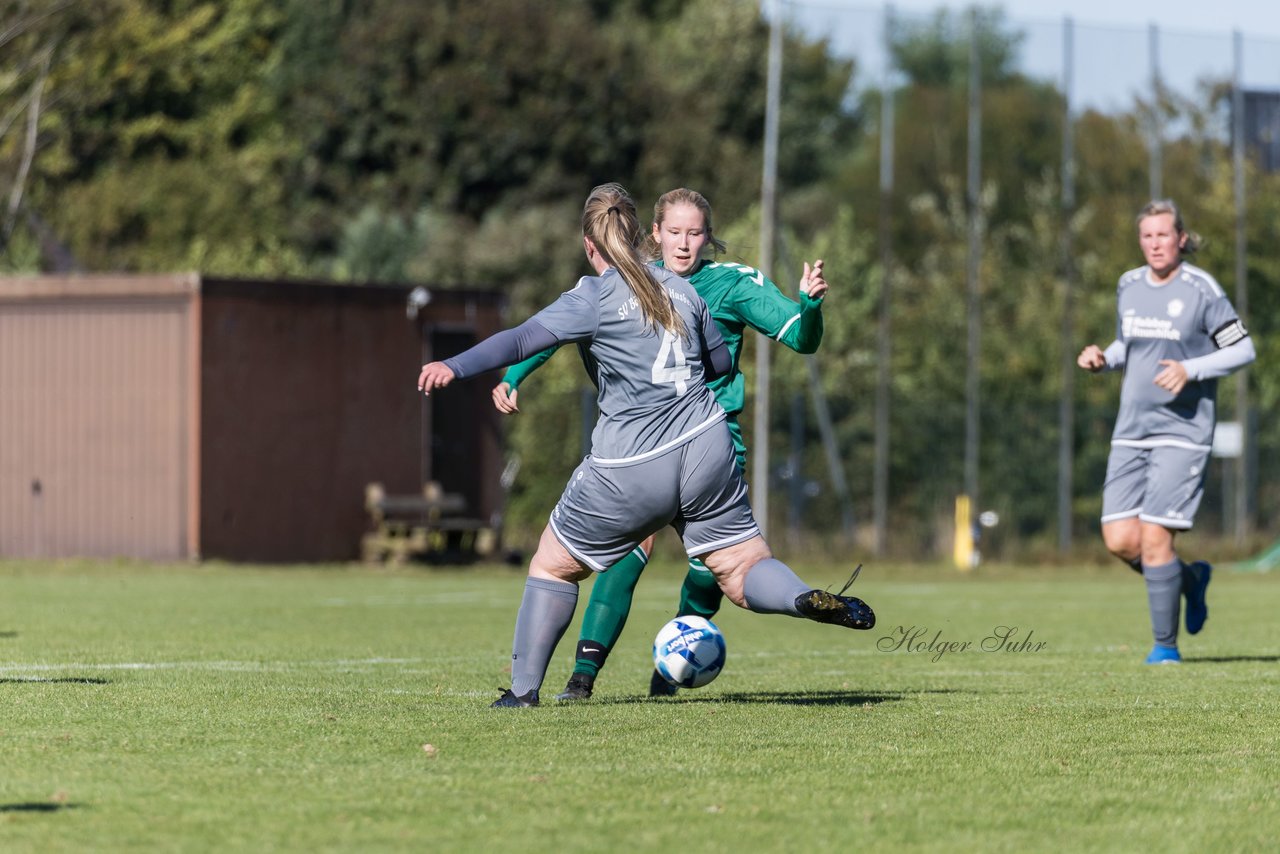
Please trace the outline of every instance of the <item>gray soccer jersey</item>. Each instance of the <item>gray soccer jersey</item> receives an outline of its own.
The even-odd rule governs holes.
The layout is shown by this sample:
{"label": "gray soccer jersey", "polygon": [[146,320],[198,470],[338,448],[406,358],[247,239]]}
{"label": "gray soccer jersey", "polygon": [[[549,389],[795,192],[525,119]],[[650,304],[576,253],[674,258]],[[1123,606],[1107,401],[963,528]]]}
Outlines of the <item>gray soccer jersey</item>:
{"label": "gray soccer jersey", "polygon": [[1184,262],[1171,280],[1158,285],[1151,282],[1147,265],[1123,274],[1118,283],[1117,339],[1124,347],[1124,372],[1120,405],[1113,434],[1112,445],[1146,448],[1167,445],[1206,448],[1211,444],[1215,422],[1216,379],[1189,381],[1177,397],[1152,382],[1163,367],[1158,363],[1164,359],[1182,361],[1202,356],[1240,341],[1246,333],[1233,306],[1215,279],[1203,270]]}
{"label": "gray soccer jersey", "polygon": [[643,318],[639,303],[619,273],[611,268],[600,277],[583,277],[578,284],[532,318],[563,342],[578,342],[598,391],[599,417],[592,438],[592,458],[600,465],[626,465],[644,461],[679,446],[726,417],[706,385],[703,367],[706,353],[723,343],[704,301],[685,280],[661,268],[648,268],[666,289],[689,332],[688,340],[651,326]]}

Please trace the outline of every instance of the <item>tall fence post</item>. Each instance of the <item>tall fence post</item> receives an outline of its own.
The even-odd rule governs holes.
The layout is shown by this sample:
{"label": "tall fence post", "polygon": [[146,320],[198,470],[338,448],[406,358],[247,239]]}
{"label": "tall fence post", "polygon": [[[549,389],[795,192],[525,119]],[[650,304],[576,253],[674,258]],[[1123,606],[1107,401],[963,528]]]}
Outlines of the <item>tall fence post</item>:
{"label": "tall fence post", "polygon": [[891,382],[891,338],[892,230],[891,226],[894,171],[894,95],[892,73],[892,36],[894,13],[892,5],[886,5],[884,15],[883,44],[885,53],[881,105],[879,192],[879,251],[881,270],[881,288],[879,298],[877,340],[877,383],[876,387],[873,492],[874,553],[879,558],[886,553],[888,546],[888,488],[889,478]]}
{"label": "tall fence post", "polygon": [[[767,83],[761,207],[761,221],[759,261],[761,272],[772,277],[773,255],[776,238],[776,196],[783,25],[780,0],[770,0],[770,34],[767,67]],[[755,362],[756,373],[753,432],[751,493],[754,514],[762,536],[767,536],[769,493],[770,354],[768,340],[757,335]]]}
{"label": "tall fence post", "polygon": [[[1235,275],[1236,285],[1235,306],[1247,330],[1248,325],[1246,177],[1243,75],[1243,37],[1239,30],[1233,32],[1232,148],[1235,214]],[[1235,462],[1235,545],[1243,549],[1252,528],[1252,489],[1255,467],[1252,458],[1255,445],[1249,399],[1248,368],[1239,371],[1237,379],[1236,417],[1240,425],[1243,445]]]}
{"label": "tall fence post", "polygon": [[1152,105],[1150,116],[1149,190],[1151,199],[1159,199],[1163,197],[1162,180],[1163,165],[1162,154],[1163,123],[1161,117],[1163,98],[1163,89],[1160,71],[1159,56],[1159,30],[1157,25],[1153,23],[1149,25],[1149,52],[1152,94]]}
{"label": "tall fence post", "polygon": [[1072,18],[1066,17],[1063,23],[1063,97],[1064,103],[1061,172],[1061,202],[1062,226],[1060,230],[1062,250],[1062,273],[1063,277],[1061,394],[1059,412],[1059,438],[1058,531],[1059,551],[1065,554],[1071,550],[1073,537],[1074,394],[1076,372],[1074,332],[1074,316],[1075,266],[1073,257],[1072,218],[1075,210],[1074,135],[1072,103],[1074,67],[1074,35]]}
{"label": "tall fence post", "polygon": [[981,250],[981,63],[979,47],[979,19],[977,6],[970,10],[970,29],[968,115],[967,211],[968,233],[967,298],[968,340],[966,374],[966,418],[964,466],[964,490],[971,508],[978,507],[980,428],[979,386],[980,338],[981,334],[979,269]]}

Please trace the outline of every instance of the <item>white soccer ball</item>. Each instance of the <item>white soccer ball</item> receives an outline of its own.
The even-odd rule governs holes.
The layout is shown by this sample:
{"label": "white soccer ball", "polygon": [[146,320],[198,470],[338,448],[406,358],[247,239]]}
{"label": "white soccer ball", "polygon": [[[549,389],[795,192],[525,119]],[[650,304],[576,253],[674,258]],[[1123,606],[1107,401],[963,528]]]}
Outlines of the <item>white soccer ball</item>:
{"label": "white soccer ball", "polygon": [[699,616],[687,616],[674,618],[662,627],[655,638],[653,648],[655,668],[662,677],[676,687],[695,688],[711,683],[721,671],[726,661],[726,644],[722,633],[712,622]]}

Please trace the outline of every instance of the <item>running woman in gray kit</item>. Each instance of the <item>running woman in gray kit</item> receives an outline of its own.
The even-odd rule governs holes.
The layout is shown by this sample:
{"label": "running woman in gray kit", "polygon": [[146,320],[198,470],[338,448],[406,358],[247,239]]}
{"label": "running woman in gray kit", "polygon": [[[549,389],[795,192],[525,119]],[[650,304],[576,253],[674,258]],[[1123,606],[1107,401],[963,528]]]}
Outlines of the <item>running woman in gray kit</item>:
{"label": "running woman in gray kit", "polygon": [[1117,339],[1104,350],[1089,344],[1078,356],[1079,367],[1094,372],[1124,369],[1119,407],[1103,490],[1102,533],[1107,549],[1144,575],[1155,643],[1146,664],[1180,663],[1177,645],[1180,599],[1186,595],[1186,631],[1196,635],[1207,620],[1206,590],[1213,570],[1207,562],[1182,563],[1173,549],[1176,532],[1191,529],[1201,498],[1216,419],[1215,404],[1217,380],[1255,360],[1254,345],[1228,298],[1213,276],[1183,260],[1198,248],[1199,235],[1187,232],[1175,204],[1167,200],[1149,202],[1137,216],[1139,240],[1147,265],[1123,274],[1118,283]]}
{"label": "running woman in gray kit", "polygon": [[548,663],[576,608],[578,581],[613,564],[651,534],[670,524],[676,528],[690,556],[701,558],[733,604],[759,613],[779,613],[857,629],[870,629],[876,620],[871,609],[858,599],[811,588],[773,556],[755,524],[723,411],[705,382],[729,370],[729,355],[703,300],[689,283],[668,271],[647,265],[637,251],[642,236],[633,200],[619,184],[595,187],[583,208],[583,249],[597,275],[582,278],[573,289],[515,329],[500,332],[452,359],[423,365],[417,385],[424,393],[519,361],[551,346],[575,341],[598,389],[599,418],[593,432],[591,453],[575,470],[553,512],[532,560],[514,632],[511,689],[505,690],[494,707],[535,706]]}

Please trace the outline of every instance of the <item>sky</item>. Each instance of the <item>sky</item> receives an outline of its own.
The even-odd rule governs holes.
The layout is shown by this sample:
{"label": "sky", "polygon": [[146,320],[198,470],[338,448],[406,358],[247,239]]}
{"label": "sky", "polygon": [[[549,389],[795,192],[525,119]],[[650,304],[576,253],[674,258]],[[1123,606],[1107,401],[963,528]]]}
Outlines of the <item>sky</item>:
{"label": "sky", "polygon": [[[1245,89],[1280,91],[1280,0],[1158,0],[1148,4],[1117,0],[1006,0],[978,4],[1003,7],[1008,21],[1024,34],[1019,56],[1019,68],[1030,76],[1051,80],[1063,88],[1069,81],[1073,106],[1119,112],[1132,106],[1134,98],[1149,96],[1153,71],[1150,25],[1157,27],[1157,49],[1154,59],[1164,86],[1193,96],[1201,79],[1230,80],[1235,64],[1233,32],[1241,32],[1241,74]],[[864,85],[880,85],[884,60],[882,37],[885,4],[858,0],[785,0],[784,12],[810,34],[829,37],[834,52],[856,56]],[[940,7],[962,14],[972,3],[946,0],[893,0],[892,8],[899,19],[925,21]],[[1069,15],[1073,25],[1072,72],[1067,80],[1063,20]]]}
{"label": "sky", "polygon": [[[1247,35],[1273,39],[1280,43],[1280,4],[1272,0],[1160,0],[1150,3],[1137,3],[1125,0],[995,0],[991,2],[979,2],[980,6],[1002,6],[1010,17],[1044,22],[1057,21],[1069,15],[1080,25],[1147,28],[1152,23],[1172,31],[1226,33],[1238,29]],[[897,0],[892,4],[900,10],[929,11],[941,6],[962,10],[972,4],[953,2],[938,3],[925,0]]]}

